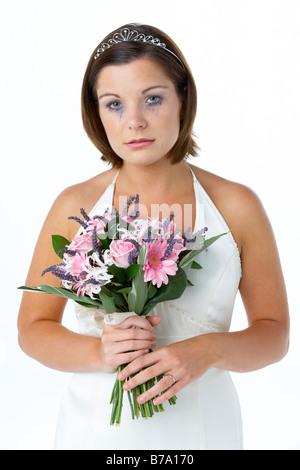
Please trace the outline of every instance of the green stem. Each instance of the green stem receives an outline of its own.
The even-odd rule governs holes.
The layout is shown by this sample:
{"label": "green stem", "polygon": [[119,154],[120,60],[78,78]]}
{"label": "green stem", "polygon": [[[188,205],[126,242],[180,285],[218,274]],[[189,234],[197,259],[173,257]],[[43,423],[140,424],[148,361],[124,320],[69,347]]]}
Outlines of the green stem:
{"label": "green stem", "polygon": [[[153,398],[143,404],[139,404],[137,400],[138,396],[150,389],[164,376],[162,375],[159,376],[151,379],[145,383],[135,387],[135,388],[128,392],[128,398],[131,410],[132,419],[139,418],[139,417],[148,418],[153,416],[155,412],[161,412],[165,410],[162,404],[158,405],[153,405]],[[123,402],[123,385],[125,381],[120,381],[116,378],[109,403],[112,404],[111,425],[120,425]],[[170,405],[176,404],[177,397],[175,395],[168,400]],[[126,367],[126,363],[118,367],[118,374]],[[130,380],[135,374],[125,380]]]}
{"label": "green stem", "polygon": [[[149,402],[150,401],[148,401],[143,404],[143,405],[145,413],[145,417],[147,418],[152,416],[150,407]],[[145,383],[141,385],[141,389],[142,393],[145,393],[147,390],[147,384]]]}
{"label": "green stem", "polygon": [[[110,424],[115,425],[113,424],[119,425],[121,421],[122,404],[123,398],[123,387],[124,381],[120,381],[116,378],[112,392],[110,402],[111,405],[112,403],[112,408]],[[122,371],[125,366],[126,365],[121,365],[118,369],[117,374],[118,374]]]}
{"label": "green stem", "polygon": [[132,419],[135,419],[135,415],[133,403],[131,396],[131,395],[130,391],[127,391],[127,394],[131,410],[131,413]]}
{"label": "green stem", "polygon": [[121,416],[123,400],[123,395],[124,391],[123,388],[123,384],[120,380],[119,382],[118,391],[118,396],[116,414],[116,425],[120,425],[121,421]]}

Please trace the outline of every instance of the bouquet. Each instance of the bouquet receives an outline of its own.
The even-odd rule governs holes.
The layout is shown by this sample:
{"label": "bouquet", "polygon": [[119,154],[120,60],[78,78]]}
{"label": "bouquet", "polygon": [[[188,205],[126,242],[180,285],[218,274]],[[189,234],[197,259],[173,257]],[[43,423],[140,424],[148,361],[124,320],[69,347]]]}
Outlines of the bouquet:
{"label": "bouquet", "polygon": [[[40,285],[36,287],[22,286],[18,289],[58,295],[76,302],[82,306],[93,308],[102,307],[107,314],[118,312],[132,312],[145,317],[158,303],[179,298],[190,283],[187,278],[188,269],[201,269],[201,266],[193,259],[225,233],[205,240],[206,227],[194,234],[189,228],[183,235],[175,226],[172,215],[162,220],[149,218],[143,219],[139,218],[139,195],[129,197],[121,214],[115,209],[105,211],[103,215],[88,216],[84,209],[80,210],[83,220],[76,217],[68,217],[77,221],[82,226],[71,242],[59,235],[52,235],[53,248],[62,261],[45,269],[42,274],[49,272],[61,279],[61,286]],[[162,376],[151,379],[146,383],[127,392],[133,420],[141,415],[144,419],[150,417],[156,412],[165,411],[162,405],[154,405],[152,399],[142,405],[137,402],[137,397],[160,380]],[[119,425],[121,421],[121,414],[123,399],[123,382],[116,379],[110,402],[112,406],[111,425]],[[176,404],[176,395],[169,399],[170,404]],[[130,206],[134,203],[133,213],[129,214]],[[118,373],[127,365],[123,364],[118,369]]]}

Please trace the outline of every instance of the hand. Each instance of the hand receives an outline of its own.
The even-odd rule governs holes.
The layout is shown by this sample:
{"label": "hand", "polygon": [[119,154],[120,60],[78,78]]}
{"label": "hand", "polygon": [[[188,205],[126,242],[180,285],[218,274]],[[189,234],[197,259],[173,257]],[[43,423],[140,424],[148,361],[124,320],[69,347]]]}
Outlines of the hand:
{"label": "hand", "polygon": [[124,368],[122,372],[118,375],[118,380],[124,380],[133,374],[140,372],[132,378],[125,382],[123,386],[124,390],[129,390],[157,376],[165,374],[170,374],[175,377],[176,381],[173,385],[173,379],[167,375],[151,388],[137,398],[139,403],[143,403],[160,394],[153,402],[156,405],[160,404],[169,399],[184,387],[205,373],[213,364],[215,360],[210,341],[210,335],[200,335],[193,338],[168,345],[148,354],[144,354],[134,360]]}
{"label": "hand", "polygon": [[108,373],[115,373],[121,364],[125,364],[134,360],[149,352],[150,349],[155,347],[156,336],[153,332],[154,327],[162,321],[159,316],[145,318],[134,314],[116,325],[104,325],[100,348],[101,370]]}

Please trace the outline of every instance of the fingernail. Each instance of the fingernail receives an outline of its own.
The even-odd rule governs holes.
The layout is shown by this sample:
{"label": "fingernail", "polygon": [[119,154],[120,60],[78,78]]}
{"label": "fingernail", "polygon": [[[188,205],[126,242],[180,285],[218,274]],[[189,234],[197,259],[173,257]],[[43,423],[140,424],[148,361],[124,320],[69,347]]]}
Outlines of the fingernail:
{"label": "fingernail", "polygon": [[124,391],[125,390],[129,390],[129,387],[127,383],[126,382],[123,386]]}

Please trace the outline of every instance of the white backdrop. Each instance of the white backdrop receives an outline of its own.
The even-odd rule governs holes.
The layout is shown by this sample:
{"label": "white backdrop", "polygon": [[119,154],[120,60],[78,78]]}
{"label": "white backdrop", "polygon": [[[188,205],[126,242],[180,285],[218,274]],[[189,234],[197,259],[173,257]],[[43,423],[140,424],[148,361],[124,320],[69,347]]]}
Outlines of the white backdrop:
{"label": "white backdrop", "polygon": [[[150,23],[167,32],[181,48],[193,70],[198,89],[199,103],[195,129],[202,152],[195,164],[224,177],[248,185],[259,195],[270,217],[278,243],[288,291],[292,324],[290,352],[283,361],[260,371],[248,374],[232,374],[243,406],[245,449],[300,449],[299,424],[300,420],[299,335],[299,228],[299,157],[300,71],[299,58],[300,36],[300,2],[293,0],[154,0],[148,2],[134,0],[106,2],[99,0],[1,0],[0,27],[1,191],[1,283],[2,305],[0,319],[0,448],[9,450],[30,449],[52,449],[59,402],[70,375],[48,369],[22,354],[17,343],[16,322],[21,293],[15,289],[24,282],[39,230],[55,197],[67,186],[89,178],[107,168],[99,159],[99,155],[83,131],[80,112],[80,94],[82,78],[90,55],[94,48],[108,32],[128,22]],[[239,296],[235,308],[232,329],[246,327],[245,313]],[[65,324],[76,329],[72,307],[67,305]]]}

